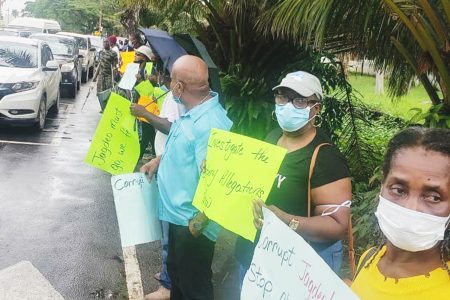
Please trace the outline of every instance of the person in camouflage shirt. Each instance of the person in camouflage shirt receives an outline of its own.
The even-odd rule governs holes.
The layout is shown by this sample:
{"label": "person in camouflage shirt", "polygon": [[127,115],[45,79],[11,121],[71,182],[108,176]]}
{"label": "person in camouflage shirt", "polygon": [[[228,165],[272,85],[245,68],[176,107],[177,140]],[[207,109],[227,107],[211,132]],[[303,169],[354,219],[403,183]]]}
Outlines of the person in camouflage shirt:
{"label": "person in camouflage shirt", "polygon": [[99,64],[96,73],[94,77],[94,81],[98,80],[97,81],[97,94],[107,90],[112,88],[113,84],[113,75],[116,70],[116,67],[118,63],[118,58],[116,52],[112,50],[109,40],[105,39],[103,42],[104,49],[100,51],[99,58]]}

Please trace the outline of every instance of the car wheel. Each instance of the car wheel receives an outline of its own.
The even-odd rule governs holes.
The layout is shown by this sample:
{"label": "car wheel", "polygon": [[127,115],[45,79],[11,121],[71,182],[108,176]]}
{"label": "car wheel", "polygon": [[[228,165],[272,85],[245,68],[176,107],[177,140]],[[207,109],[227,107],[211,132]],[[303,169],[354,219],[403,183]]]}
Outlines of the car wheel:
{"label": "car wheel", "polygon": [[76,81],[69,87],[68,92],[68,96],[73,99],[76,97],[76,96],[78,81]]}
{"label": "car wheel", "polygon": [[80,79],[77,75],[77,90],[79,91],[81,87],[81,77]]}
{"label": "car wheel", "polygon": [[55,102],[52,106],[49,111],[50,113],[55,115],[59,113],[60,107],[60,88],[58,91],[57,98]]}
{"label": "car wheel", "polygon": [[94,67],[90,67],[92,68],[89,68],[89,78],[93,78],[94,72]]}
{"label": "car wheel", "polygon": [[84,83],[88,82],[87,81],[88,71],[84,72],[82,72],[81,82]]}
{"label": "car wheel", "polygon": [[46,100],[44,96],[43,96],[40,102],[39,107],[38,116],[38,120],[34,126],[37,131],[41,131],[43,130],[45,126],[46,112]]}

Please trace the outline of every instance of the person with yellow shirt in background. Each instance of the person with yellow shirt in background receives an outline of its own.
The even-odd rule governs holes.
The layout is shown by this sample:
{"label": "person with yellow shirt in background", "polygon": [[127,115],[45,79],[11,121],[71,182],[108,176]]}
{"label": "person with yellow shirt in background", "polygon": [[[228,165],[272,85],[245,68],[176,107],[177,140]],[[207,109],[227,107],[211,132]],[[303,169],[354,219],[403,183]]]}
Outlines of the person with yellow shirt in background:
{"label": "person with yellow shirt in background", "polygon": [[450,277],[449,258],[450,236],[449,230],[450,208],[450,130],[440,129],[429,129],[414,127],[402,131],[392,138],[388,146],[383,165],[383,178],[376,215],[380,229],[386,240],[377,247],[369,249],[361,258],[357,274],[351,288],[362,300],[405,300],[428,299],[436,300],[450,299]]}

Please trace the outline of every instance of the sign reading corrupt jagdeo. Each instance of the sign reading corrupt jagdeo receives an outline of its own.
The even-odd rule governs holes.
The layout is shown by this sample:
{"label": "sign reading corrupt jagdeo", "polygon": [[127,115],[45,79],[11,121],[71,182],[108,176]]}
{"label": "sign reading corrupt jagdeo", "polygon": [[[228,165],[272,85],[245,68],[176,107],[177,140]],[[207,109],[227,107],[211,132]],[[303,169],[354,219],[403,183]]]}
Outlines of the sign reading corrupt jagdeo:
{"label": "sign reading corrupt jagdeo", "polygon": [[252,199],[259,199],[266,200],[285,154],[286,150],[277,146],[244,136],[217,129],[212,129],[208,144],[206,164],[202,171],[199,184],[193,201],[193,205],[223,227],[253,242],[256,234],[256,230],[253,224],[252,205]]}
{"label": "sign reading corrupt jagdeo", "polygon": [[358,300],[358,298],[350,289],[330,268],[308,243],[298,234],[281,221],[269,209],[263,208],[264,223],[258,243],[256,247],[250,267],[247,271],[244,279],[241,294],[241,300],[251,300],[255,299],[268,300]]}
{"label": "sign reading corrupt jagdeo", "polygon": [[133,172],[139,157],[140,149],[135,117],[130,114],[130,102],[119,95],[112,93],[108,101],[108,104],[98,125],[89,150],[85,158],[84,162],[114,175],[129,173]]}

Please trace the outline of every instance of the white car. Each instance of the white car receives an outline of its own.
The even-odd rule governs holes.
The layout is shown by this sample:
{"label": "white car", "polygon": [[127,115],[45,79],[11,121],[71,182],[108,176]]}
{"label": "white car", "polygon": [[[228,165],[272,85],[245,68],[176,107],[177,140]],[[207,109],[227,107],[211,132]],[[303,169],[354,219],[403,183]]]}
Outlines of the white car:
{"label": "white car", "polygon": [[60,35],[73,37],[77,40],[79,52],[83,57],[82,60],[82,76],[81,78],[83,83],[87,82],[89,78],[92,78],[94,74],[95,62],[95,58],[96,48],[92,44],[89,36],[75,33],[65,32],[59,32],[56,34]]}
{"label": "white car", "polygon": [[45,42],[37,40],[25,38],[4,36],[0,36],[0,123],[13,124],[30,124],[35,126],[39,131],[44,128],[46,115],[50,108],[56,113],[58,112],[60,100],[60,88],[61,74],[58,62],[53,59],[53,55],[49,47]]}

